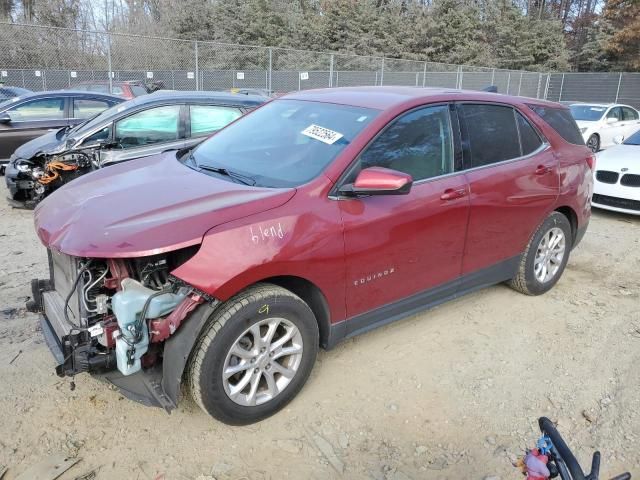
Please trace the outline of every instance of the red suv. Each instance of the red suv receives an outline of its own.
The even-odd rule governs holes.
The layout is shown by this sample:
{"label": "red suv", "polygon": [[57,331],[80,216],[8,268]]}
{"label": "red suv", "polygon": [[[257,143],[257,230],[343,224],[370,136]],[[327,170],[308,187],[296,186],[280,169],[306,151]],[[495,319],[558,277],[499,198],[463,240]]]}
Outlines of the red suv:
{"label": "red suv", "polygon": [[297,92],[274,100],[231,124],[194,149],[173,151],[95,171],[57,190],[35,210],[36,231],[49,252],[50,279],[33,281],[32,311],[43,312],[43,332],[57,360],[59,376],[88,371],[115,384],[130,398],[169,410],[176,407],[182,377],[202,409],[230,425],[255,422],[278,411],[298,393],[310,374],[319,346],[330,348],[341,340],[485,286],[503,282],[528,295],[544,294],[559,280],[572,250],[585,234],[590,215],[593,155],[586,147],[568,109],[555,103],[488,93],[414,88],[364,87]]}

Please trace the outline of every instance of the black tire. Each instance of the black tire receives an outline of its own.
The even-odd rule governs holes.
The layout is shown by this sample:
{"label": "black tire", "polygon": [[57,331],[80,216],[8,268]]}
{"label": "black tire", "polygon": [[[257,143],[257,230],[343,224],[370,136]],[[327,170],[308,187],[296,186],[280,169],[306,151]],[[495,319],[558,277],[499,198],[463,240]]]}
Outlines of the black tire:
{"label": "black tire", "polygon": [[588,138],[587,142],[587,146],[593,153],[597,153],[600,149],[600,138],[598,134],[593,134]]}
{"label": "black tire", "polygon": [[[555,285],[562,275],[568,261],[571,248],[573,244],[573,237],[570,223],[566,216],[558,212],[553,212],[545,219],[532,236],[523,254],[516,276],[508,282],[510,287],[526,295],[540,295],[547,292]],[[542,282],[537,278],[534,272],[535,259],[539,248],[543,239],[553,228],[557,228],[561,229],[564,235],[565,246],[564,255],[555,274],[549,281]]]}
{"label": "black tire", "polygon": [[[222,422],[232,425],[244,425],[254,423],[269,417],[287,405],[303,387],[314,365],[319,345],[319,336],[318,327],[314,314],[303,300],[291,292],[279,286],[263,283],[252,287],[232,298],[213,313],[193,351],[188,374],[188,381],[193,398],[203,410]],[[295,374],[277,395],[261,404],[253,406],[241,405],[232,400],[225,390],[223,371],[228,354],[239,338],[252,326],[264,321],[266,317],[282,319],[293,324],[301,335],[302,343],[302,355]],[[251,372],[252,366],[241,373]]]}

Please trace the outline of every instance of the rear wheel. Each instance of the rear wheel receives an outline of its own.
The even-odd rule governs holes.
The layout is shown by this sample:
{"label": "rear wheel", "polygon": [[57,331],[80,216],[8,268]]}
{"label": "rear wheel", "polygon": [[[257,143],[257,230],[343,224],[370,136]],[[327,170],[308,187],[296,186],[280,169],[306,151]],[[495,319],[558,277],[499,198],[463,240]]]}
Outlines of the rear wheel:
{"label": "rear wheel", "polygon": [[586,146],[590,149],[591,149],[592,152],[597,153],[600,149],[600,138],[597,134],[593,134],[588,138]]}
{"label": "rear wheel", "polygon": [[566,216],[558,212],[553,212],[543,222],[532,236],[522,257],[517,275],[509,282],[510,286],[516,290],[528,295],[540,295],[551,289],[557,282],[561,276],[566,266],[573,241],[571,226]]}
{"label": "rear wheel", "polygon": [[259,284],[234,297],[212,315],[194,351],[189,374],[189,382],[193,397],[203,410],[223,422],[234,425],[250,424],[261,420],[275,413],[291,401],[305,383],[312,369],[317,353],[319,341],[318,327],[312,311],[298,296],[283,288],[269,284]]}

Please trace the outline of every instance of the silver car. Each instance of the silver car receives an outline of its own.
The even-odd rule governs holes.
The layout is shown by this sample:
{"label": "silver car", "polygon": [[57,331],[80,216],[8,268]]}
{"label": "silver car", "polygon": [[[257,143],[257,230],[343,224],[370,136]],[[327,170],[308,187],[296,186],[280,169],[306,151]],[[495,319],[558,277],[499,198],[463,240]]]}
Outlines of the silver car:
{"label": "silver car", "polygon": [[19,147],[11,157],[5,176],[10,196],[8,200],[14,207],[31,208],[49,194],[69,181],[93,170],[121,162],[160,153],[167,150],[191,148],[216,131],[268,100],[266,97],[234,94],[223,92],[183,92],[163,90],[119,104],[73,128],[65,128],[50,132]]}

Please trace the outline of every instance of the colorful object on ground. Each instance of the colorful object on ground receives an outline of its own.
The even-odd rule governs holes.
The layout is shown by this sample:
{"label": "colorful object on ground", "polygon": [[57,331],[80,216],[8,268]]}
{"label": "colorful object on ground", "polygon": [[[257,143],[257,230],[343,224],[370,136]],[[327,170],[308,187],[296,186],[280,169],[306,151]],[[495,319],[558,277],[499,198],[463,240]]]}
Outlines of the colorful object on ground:
{"label": "colorful object on ground", "polygon": [[547,466],[548,456],[541,453],[541,452],[538,448],[534,448],[526,454],[524,458],[519,460],[517,465],[526,476],[526,480],[548,480],[550,477],[550,472]]}

